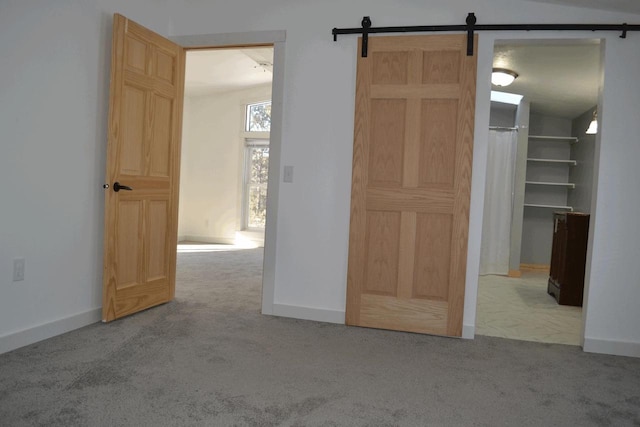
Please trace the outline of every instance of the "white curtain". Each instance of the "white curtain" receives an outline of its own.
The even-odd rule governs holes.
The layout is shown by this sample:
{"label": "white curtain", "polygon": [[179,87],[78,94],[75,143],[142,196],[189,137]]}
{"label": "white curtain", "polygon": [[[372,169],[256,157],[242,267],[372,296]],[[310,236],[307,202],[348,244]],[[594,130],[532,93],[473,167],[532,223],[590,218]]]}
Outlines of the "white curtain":
{"label": "white curtain", "polygon": [[493,274],[507,275],[509,270],[510,238],[510,232],[513,203],[513,196],[515,165],[515,159],[517,143],[517,130],[490,130],[489,139],[486,186],[485,191],[485,201],[481,250],[480,275]]}

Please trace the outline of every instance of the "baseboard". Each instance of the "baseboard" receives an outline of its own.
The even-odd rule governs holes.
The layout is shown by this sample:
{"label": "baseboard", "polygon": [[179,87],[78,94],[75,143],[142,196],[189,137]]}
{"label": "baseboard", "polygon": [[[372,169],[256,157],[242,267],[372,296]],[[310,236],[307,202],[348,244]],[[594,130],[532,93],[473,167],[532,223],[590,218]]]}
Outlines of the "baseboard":
{"label": "baseboard", "polygon": [[613,355],[635,357],[640,357],[640,342],[629,342],[589,338],[585,337],[584,342],[583,349],[585,352],[606,354]]}
{"label": "baseboard", "polygon": [[64,318],[12,333],[0,337],[0,354],[4,353],[68,332],[83,327],[101,320],[101,308],[97,308]]}
{"label": "baseboard", "polygon": [[462,334],[462,338],[465,339],[474,339],[475,333],[475,325],[463,324]]}
{"label": "baseboard", "polygon": [[532,264],[520,264],[520,270],[522,271],[549,272],[550,270],[550,266],[548,265]]}
{"label": "baseboard", "polygon": [[235,244],[235,238],[217,237],[204,236],[192,235],[184,235],[179,237],[179,242],[193,242],[213,244],[227,244],[231,245]]}
{"label": "baseboard", "polygon": [[300,306],[296,306],[281,304],[273,304],[273,315],[277,316],[308,320],[331,323],[344,324],[345,322],[345,312],[343,311],[320,309]]}
{"label": "baseboard", "polygon": [[[273,304],[273,315],[277,316],[331,323],[341,324],[345,324],[345,312],[343,311],[321,309],[281,304]],[[474,339],[475,329],[474,325],[463,324],[462,337],[464,339]]]}
{"label": "baseboard", "polygon": [[515,278],[519,278],[523,275],[522,274],[520,270],[509,270],[508,273],[508,277]]}

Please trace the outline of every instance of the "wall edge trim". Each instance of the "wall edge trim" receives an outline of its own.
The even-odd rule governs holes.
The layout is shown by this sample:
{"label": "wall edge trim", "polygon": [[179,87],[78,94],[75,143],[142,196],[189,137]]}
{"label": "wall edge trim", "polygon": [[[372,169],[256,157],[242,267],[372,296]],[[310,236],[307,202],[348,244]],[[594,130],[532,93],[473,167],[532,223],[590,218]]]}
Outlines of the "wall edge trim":
{"label": "wall edge trim", "polygon": [[606,354],[619,356],[638,357],[640,358],[640,342],[632,342],[617,340],[611,340],[585,337],[583,348],[584,352]]}
{"label": "wall edge trim", "polygon": [[0,337],[0,354],[8,352],[31,344],[69,332],[100,321],[102,308],[95,308],[83,312],[18,331],[9,333]]}
{"label": "wall edge trim", "polygon": [[293,318],[305,320],[309,320],[328,323],[345,324],[345,311],[322,309],[308,307],[283,304],[273,304],[273,308],[272,315],[283,317]]}
{"label": "wall edge trim", "polygon": [[462,335],[461,337],[464,339],[469,339],[473,340],[475,336],[475,325],[471,324],[463,324]]}

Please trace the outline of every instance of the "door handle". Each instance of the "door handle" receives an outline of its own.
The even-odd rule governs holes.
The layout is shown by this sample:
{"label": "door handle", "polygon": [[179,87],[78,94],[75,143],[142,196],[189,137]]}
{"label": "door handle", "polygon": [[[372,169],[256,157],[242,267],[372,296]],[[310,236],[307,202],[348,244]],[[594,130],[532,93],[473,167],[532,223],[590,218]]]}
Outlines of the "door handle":
{"label": "door handle", "polygon": [[134,190],[130,187],[125,185],[121,185],[120,183],[116,181],[113,185],[113,189],[115,192],[119,192],[121,190],[131,191]]}

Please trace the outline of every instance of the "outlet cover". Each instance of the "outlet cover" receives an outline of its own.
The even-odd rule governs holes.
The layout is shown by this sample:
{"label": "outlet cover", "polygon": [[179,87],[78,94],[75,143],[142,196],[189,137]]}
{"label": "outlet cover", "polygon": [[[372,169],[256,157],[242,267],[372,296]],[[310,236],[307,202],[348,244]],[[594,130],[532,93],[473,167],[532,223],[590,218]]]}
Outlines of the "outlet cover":
{"label": "outlet cover", "polygon": [[25,259],[23,258],[17,258],[13,260],[13,281],[23,281],[25,276]]}
{"label": "outlet cover", "polygon": [[288,183],[292,183],[293,181],[293,173],[294,169],[293,166],[287,165],[285,165],[284,168],[283,178],[283,182]]}

